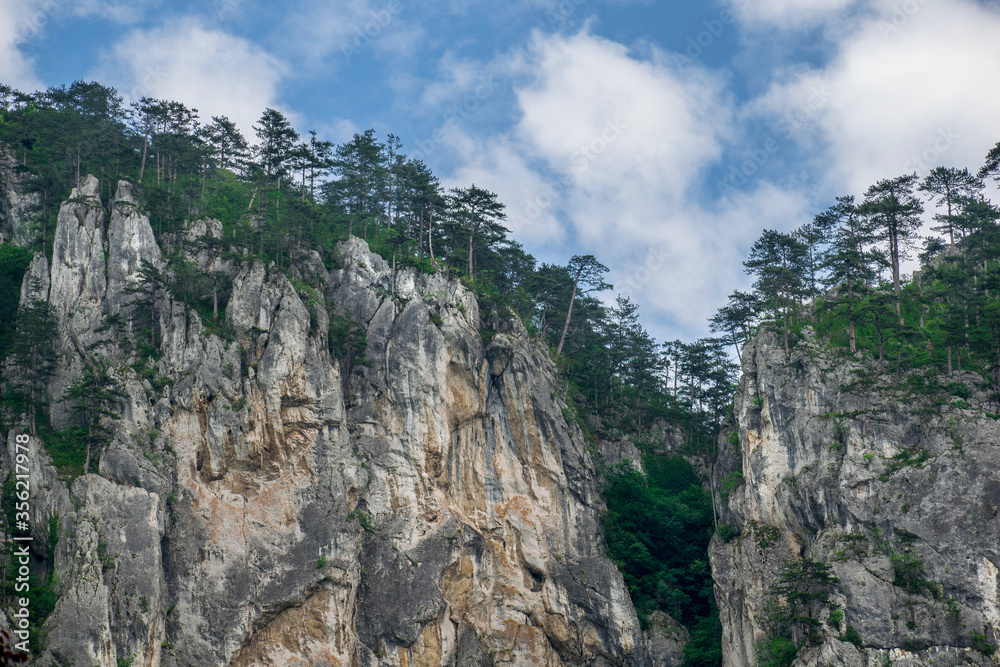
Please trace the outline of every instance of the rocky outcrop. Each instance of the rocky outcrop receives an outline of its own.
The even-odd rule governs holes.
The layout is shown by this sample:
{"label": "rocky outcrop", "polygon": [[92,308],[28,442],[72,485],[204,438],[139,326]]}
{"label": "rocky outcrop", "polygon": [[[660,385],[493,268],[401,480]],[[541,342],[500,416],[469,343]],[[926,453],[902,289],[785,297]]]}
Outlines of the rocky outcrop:
{"label": "rocky outcrop", "polygon": [[24,183],[16,155],[6,146],[0,145],[0,242],[7,242],[22,246],[28,246],[32,237],[30,226],[32,217],[36,210],[41,208],[41,199],[37,194],[24,192]]}
{"label": "rocky outcrop", "polygon": [[840,583],[829,590],[830,603],[818,610],[821,623],[797,658],[798,665],[956,664],[965,661],[993,664],[1000,631],[997,596],[1000,534],[1000,427],[981,379],[971,374],[949,377],[918,373],[898,377],[878,371],[877,361],[843,356],[825,348],[808,333],[786,360],[781,341],[765,332],[743,352],[743,376],[734,404],[738,439],[722,438],[715,487],[729,492],[722,521],[733,525],[719,532],[737,538],[713,538],[711,554],[716,594],[723,625],[723,650],[726,666],[755,665],[757,643],[763,636],[763,606],[790,560],[806,558],[829,564]]}
{"label": "rocky outcrop", "polygon": [[[99,473],[80,476],[67,487],[34,437],[31,441],[35,532],[56,515],[63,529],[53,558],[62,594],[46,624],[46,652],[38,664],[155,665],[650,665],[676,661],[684,634],[666,617],[644,636],[619,573],[603,553],[598,520],[601,503],[596,474],[579,431],[565,424],[552,362],[515,321],[484,343],[476,299],[459,282],[409,269],[394,272],[356,237],[339,245],[340,267],[329,272],[314,253],[298,258],[294,286],[284,272],[256,261],[202,267],[231,273],[232,289],[223,322],[207,331],[197,313],[162,288],[149,312],[158,349],[147,368],[134,364],[135,281],[144,261],[163,267],[160,250],[128,184],[120,184],[109,214],[100,203],[96,179],[89,177],[61,209],[52,266],[39,255],[28,272],[56,311],[63,360],[49,390],[58,398],[88,360],[108,362],[125,390],[113,441],[100,458]],[[215,222],[191,226],[192,239],[218,236]],[[71,422],[71,410],[53,405],[57,426]],[[14,455],[11,433],[3,465],[10,471]]]}

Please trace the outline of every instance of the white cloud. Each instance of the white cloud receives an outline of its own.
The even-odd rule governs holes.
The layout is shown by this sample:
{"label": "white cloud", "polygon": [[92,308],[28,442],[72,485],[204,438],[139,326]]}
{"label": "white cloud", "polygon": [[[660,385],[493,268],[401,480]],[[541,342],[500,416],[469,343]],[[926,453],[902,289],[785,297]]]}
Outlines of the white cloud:
{"label": "white cloud", "polygon": [[[741,216],[727,206],[720,212],[709,212],[696,204],[705,170],[722,156],[722,143],[732,134],[732,102],[725,93],[722,79],[694,66],[679,72],[666,64],[670,59],[655,51],[647,58],[638,57],[622,45],[584,32],[572,36],[536,35],[529,48],[509,56],[494,68],[523,77],[515,91],[520,118],[510,132],[487,139],[474,139],[456,122],[439,138],[454,151],[461,166],[449,181],[464,185],[474,181],[497,192],[508,207],[510,227],[530,248],[566,261],[571,253],[593,253],[611,268],[618,289],[638,299],[647,313],[667,314],[672,329],[653,330],[658,334],[702,331],[704,323],[740,278],[741,245],[760,231],[756,212],[777,208],[775,215],[787,213],[795,197],[767,188]],[[461,93],[475,81],[475,66],[446,67],[450,77],[427,93],[436,101]]]}
{"label": "white cloud", "polygon": [[[658,216],[648,220],[645,229],[629,238],[626,244],[609,244],[612,271],[610,279],[617,291],[633,297],[641,305],[649,330],[660,339],[699,337],[707,333],[707,321],[726,300],[733,289],[746,289],[750,281],[742,269],[746,250],[760,234],[763,227],[788,231],[812,217],[811,203],[801,192],[785,190],[762,182],[755,190],[737,192],[719,202],[710,210],[689,201],[682,208],[652,207],[645,211],[634,209],[631,213],[639,212]],[[609,257],[609,253],[596,247],[593,251],[600,257]]]}
{"label": "white cloud", "polygon": [[728,4],[740,20],[749,27],[762,28],[771,26],[787,29],[811,27],[852,6],[857,4],[859,0],[729,0]]}
{"label": "white cloud", "polygon": [[179,101],[198,109],[203,121],[214,115],[227,115],[239,125],[248,138],[252,138],[252,126],[266,107],[277,107],[278,87],[288,68],[282,62],[247,40],[218,30],[204,28],[193,17],[150,30],[133,30],[101,57],[101,61],[91,76],[108,84],[115,85],[127,100],[136,100],[143,95]]}
{"label": "white cloud", "polygon": [[25,57],[20,48],[26,42],[40,35],[46,24],[52,19],[51,13],[58,8],[54,6],[37,5],[27,0],[8,0],[0,4],[0,81],[26,92],[31,92],[42,87],[35,73],[31,60]]}
{"label": "white cloud", "polygon": [[68,15],[84,17],[95,16],[120,23],[127,23],[137,21],[150,5],[159,4],[159,0],[80,0],[71,4],[62,0],[3,0],[0,4],[0,81],[28,93],[45,87],[35,73],[33,60],[24,54],[22,47],[34,40],[42,39],[49,24]]}
{"label": "white cloud", "polygon": [[286,48],[301,55],[313,66],[339,63],[344,66],[361,57],[370,49],[383,53],[405,56],[414,52],[424,35],[422,27],[404,21],[401,16],[406,7],[403,0],[348,0],[332,3],[321,0],[305,0],[290,10],[282,34],[292,37]]}
{"label": "white cloud", "polygon": [[499,201],[506,203],[508,217],[505,226],[513,232],[513,237],[519,241],[537,247],[560,245],[566,241],[566,229],[556,213],[564,205],[562,188],[548,181],[524,159],[524,146],[506,136],[474,139],[455,123],[445,127],[439,137],[441,142],[457,154],[460,167],[442,182],[445,187],[466,187],[472,183],[497,193]]}
{"label": "white cloud", "polygon": [[362,132],[362,129],[351,120],[342,118],[332,118],[327,121],[319,124],[317,131],[318,138],[321,140],[328,140],[338,144],[349,142],[353,138],[354,134]]}
{"label": "white cloud", "polygon": [[914,0],[911,13],[901,11],[902,4],[884,2],[879,12],[838,45],[838,53],[825,68],[806,71],[791,82],[774,86],[756,105],[774,117],[784,117],[818,94],[826,100],[805,117],[797,133],[801,141],[813,140],[822,146],[830,185],[858,194],[878,179],[915,171],[922,173],[941,165],[978,168],[987,150],[1000,138],[995,112],[1000,106],[1000,40],[1000,13],[965,0],[920,5]]}
{"label": "white cloud", "polygon": [[632,58],[624,46],[583,32],[573,37],[536,37],[526,65],[537,74],[532,82],[516,92],[523,116],[516,131],[521,139],[556,172],[588,191],[606,190],[609,178],[617,189],[619,177],[626,185],[655,186],[660,196],[681,197],[701,168],[721,154],[719,138],[729,130],[729,105],[722,95],[722,82],[705,71],[691,67],[683,76],[657,61]]}

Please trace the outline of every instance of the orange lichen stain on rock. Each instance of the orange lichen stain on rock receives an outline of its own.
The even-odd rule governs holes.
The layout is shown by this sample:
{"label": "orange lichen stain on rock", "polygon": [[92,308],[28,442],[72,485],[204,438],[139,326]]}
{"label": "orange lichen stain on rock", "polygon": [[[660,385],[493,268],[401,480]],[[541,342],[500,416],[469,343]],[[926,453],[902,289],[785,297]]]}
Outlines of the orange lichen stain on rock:
{"label": "orange lichen stain on rock", "polygon": [[448,421],[450,429],[454,432],[458,430],[461,425],[473,419],[482,419],[484,415],[485,397],[484,390],[474,375],[461,363],[452,360],[448,365],[446,376],[445,391]]}
{"label": "orange lichen stain on rock", "polygon": [[537,509],[535,503],[523,495],[512,496],[506,503],[497,504],[494,508],[494,513],[498,519],[502,521],[506,520],[510,514],[514,514],[518,520],[527,525],[537,529],[539,525],[539,520],[537,514]]}
{"label": "orange lichen stain on rock", "polygon": [[347,619],[339,618],[336,601],[329,590],[321,590],[308,598],[302,606],[285,609],[264,625],[254,630],[230,661],[230,667],[276,667],[290,665],[313,665],[322,664],[339,667],[350,667],[357,664],[356,643],[353,637],[345,643],[340,627]]}
{"label": "orange lichen stain on rock", "polygon": [[443,658],[443,644],[440,625],[439,621],[433,621],[426,624],[414,644],[408,648],[399,647],[398,651],[399,667],[439,667],[447,663]]}
{"label": "orange lichen stain on rock", "polygon": [[246,549],[245,533],[243,527],[245,522],[244,511],[244,500],[236,495],[228,498],[221,498],[202,488],[195,492],[200,500],[198,504],[200,508],[199,514],[205,522],[205,528],[209,531],[208,543],[214,547],[222,547],[222,551],[229,553],[244,553]]}

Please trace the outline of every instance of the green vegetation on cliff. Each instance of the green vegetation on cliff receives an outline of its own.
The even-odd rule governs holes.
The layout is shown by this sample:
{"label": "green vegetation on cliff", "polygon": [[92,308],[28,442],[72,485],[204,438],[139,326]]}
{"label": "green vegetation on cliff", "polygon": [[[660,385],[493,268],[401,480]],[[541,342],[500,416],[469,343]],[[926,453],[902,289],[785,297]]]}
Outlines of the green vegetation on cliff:
{"label": "green vegetation on cliff", "polygon": [[608,509],[603,520],[609,555],[621,571],[641,621],[646,625],[649,614],[659,609],[690,628],[692,639],[685,651],[685,664],[691,666],[716,665],[721,663],[720,630],[707,554],[708,546],[714,529],[711,499],[690,463],[679,456],[666,456],[647,453],[643,456],[643,473],[626,464],[621,464],[606,474],[607,482],[604,494]]}
{"label": "green vegetation on cliff", "polygon": [[[168,261],[165,269],[145,266],[134,296],[144,317],[128,352],[134,369],[145,374],[159,353],[153,302],[165,293],[191,308],[221,336],[228,288],[225,273],[200,271],[191,261],[185,233],[193,221],[209,217],[221,221],[221,235],[201,248],[229,259],[260,258],[299,280],[295,263],[314,250],[329,267],[339,266],[336,242],[358,234],[394,268],[408,266],[458,277],[478,293],[486,341],[505,318],[516,316],[558,362],[568,417],[595,438],[643,437],[667,424],[684,435],[683,454],[711,457],[733,392],[736,368],[730,357],[763,325],[781,332],[787,352],[808,324],[834,349],[867,355],[876,374],[898,378],[905,369],[973,370],[990,379],[1000,397],[1000,212],[985,198],[982,178],[1000,176],[1000,145],[976,177],[965,170],[939,168],[922,179],[912,174],[877,182],[858,201],[847,195],[792,234],[765,230],[744,265],[755,280],[752,292],[735,292],[711,323],[721,338],[659,343],[640,325],[638,305],[621,296],[611,304],[595,296],[608,290],[606,267],[594,256],[573,256],[565,266],[537,262],[504,228],[505,208],[494,193],[475,185],[445,190],[426,164],[406,157],[399,137],[378,138],[371,129],[338,146],[311,133],[304,139],[278,110],[264,110],[250,140],[224,115],[206,120],[180,102],[144,98],[129,106],[115,90],[95,83],[80,82],[27,95],[0,85],[0,144],[10,147],[26,193],[38,197],[27,231],[32,250],[51,254],[59,205],[89,172],[101,178],[101,199],[110,208],[115,180],[132,181]],[[688,664],[717,663],[718,628],[705,550],[713,529],[711,500],[687,462],[646,453],[643,473],[618,468],[608,474],[604,526],[609,552],[620,566],[641,617],[665,610],[693,631]],[[76,386],[76,424],[62,434],[51,433],[31,367],[15,317],[19,287],[30,253],[4,244],[0,249],[0,356],[19,360],[4,367],[4,401],[39,410],[38,429],[58,456],[77,473],[86,468],[86,443],[98,454],[115,389],[101,385],[97,366],[90,386]],[[332,319],[330,343],[347,364],[363,364],[364,333],[341,313]],[[944,237],[923,239],[923,273],[909,282],[900,270],[908,251],[916,248],[925,199],[940,209],[937,229]]]}

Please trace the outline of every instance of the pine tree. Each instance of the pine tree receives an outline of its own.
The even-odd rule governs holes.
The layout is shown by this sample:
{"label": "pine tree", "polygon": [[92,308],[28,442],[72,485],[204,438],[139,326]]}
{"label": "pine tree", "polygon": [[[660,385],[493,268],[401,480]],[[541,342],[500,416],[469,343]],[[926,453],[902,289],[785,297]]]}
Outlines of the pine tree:
{"label": "pine tree", "polygon": [[290,160],[292,151],[299,136],[285,116],[280,112],[272,108],[266,108],[254,129],[259,142],[255,148],[258,159],[263,170],[266,188],[271,187],[273,178],[280,190],[280,180],[286,173],[286,164]]}
{"label": "pine tree", "polygon": [[125,396],[118,381],[110,372],[106,364],[98,361],[89,360],[84,363],[83,374],[66,390],[66,398],[72,402],[72,408],[82,421],[86,430],[85,440],[86,456],[83,470],[85,474],[89,472],[93,454],[99,454],[110,441],[113,431],[104,423],[107,419],[120,420],[119,411],[115,409]]}
{"label": "pine tree", "polygon": [[896,299],[896,313],[902,325],[903,321],[901,307],[900,262],[907,257],[907,249],[911,247],[921,224],[920,216],[924,209],[914,193],[918,178],[915,173],[890,179],[880,180],[866,191],[865,199],[859,210],[867,217],[878,235],[880,241],[885,243],[892,272],[893,289]]}
{"label": "pine tree", "polygon": [[451,191],[451,215],[454,223],[462,230],[462,234],[466,239],[467,276],[474,280],[474,251],[483,245],[487,246],[497,241],[505,235],[506,230],[500,222],[506,219],[505,206],[498,199],[496,194],[473,185],[467,188],[456,188]]}
{"label": "pine tree", "polygon": [[738,359],[742,356],[740,346],[752,337],[754,328],[759,320],[759,314],[763,306],[759,296],[751,292],[743,292],[736,290],[730,295],[726,305],[720,308],[710,321],[710,330],[714,333],[722,333],[728,335],[727,344],[733,344]]}
{"label": "pine tree", "polygon": [[561,356],[572,316],[574,303],[578,294],[583,295],[592,292],[610,290],[612,286],[604,281],[604,275],[610,270],[598,261],[593,255],[572,256],[567,272],[573,277],[572,288],[568,303],[567,311],[564,324],[556,352],[556,357]]}
{"label": "pine tree", "polygon": [[355,134],[351,141],[337,147],[334,167],[340,175],[340,179],[331,183],[330,192],[343,203],[348,212],[348,236],[352,236],[355,222],[364,224],[363,237],[367,240],[368,227],[372,219],[377,219],[378,212],[377,199],[383,172],[382,157],[383,145],[376,140],[374,130],[368,130],[362,134]]}
{"label": "pine tree", "polygon": [[816,217],[814,224],[830,231],[830,245],[822,264],[829,272],[825,280],[826,287],[835,289],[830,299],[832,303],[846,302],[848,310],[848,331],[851,354],[857,352],[857,311],[859,299],[867,293],[883,267],[887,265],[886,258],[874,247],[877,237],[869,219],[859,213],[852,196],[837,197],[837,203]]}
{"label": "pine tree", "polygon": [[943,215],[938,214],[933,217],[940,224],[933,230],[948,234],[950,245],[955,246],[955,228],[954,221],[958,201],[962,198],[972,198],[982,191],[984,185],[981,179],[969,173],[968,169],[937,167],[928,174],[919,186],[919,190],[926,193],[933,200],[937,199],[937,207],[946,207],[947,213]]}
{"label": "pine tree", "polygon": [[[13,380],[13,385],[24,393],[27,401],[30,434],[37,435],[36,420],[38,411],[48,405],[47,384],[55,370],[57,359],[55,344],[58,329],[56,319],[47,301],[35,298],[21,305],[16,315],[15,334],[9,353],[16,370]],[[38,285],[32,289],[37,293]]]}
{"label": "pine tree", "polygon": [[811,645],[813,631],[821,625],[818,617],[818,606],[826,604],[833,588],[840,581],[833,575],[831,566],[816,560],[807,558],[788,560],[782,570],[781,577],[772,592],[784,599],[788,610],[787,620],[793,627],[804,628],[806,645]]}
{"label": "pine tree", "polygon": [[757,277],[754,287],[760,295],[762,303],[775,314],[775,320],[781,318],[786,356],[790,354],[789,335],[792,312],[797,300],[804,293],[805,275],[808,269],[806,246],[792,236],[771,230],[765,230],[761,237],[755,242],[744,265],[746,272]]}
{"label": "pine tree", "polygon": [[226,116],[222,116],[213,116],[211,123],[201,128],[201,134],[212,149],[213,154],[218,158],[218,167],[220,171],[228,169],[235,171],[241,159],[245,159],[248,149],[248,142],[234,122]]}

